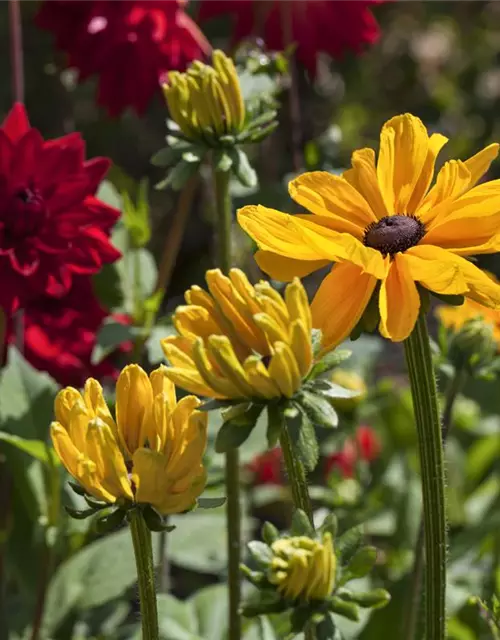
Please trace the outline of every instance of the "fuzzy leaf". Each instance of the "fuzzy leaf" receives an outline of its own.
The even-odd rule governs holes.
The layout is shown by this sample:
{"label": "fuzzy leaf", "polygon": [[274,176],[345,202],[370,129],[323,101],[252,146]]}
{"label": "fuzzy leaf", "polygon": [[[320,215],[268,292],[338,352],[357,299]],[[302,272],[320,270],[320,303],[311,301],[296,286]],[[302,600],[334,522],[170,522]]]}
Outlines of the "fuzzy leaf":
{"label": "fuzzy leaf", "polygon": [[314,425],[326,428],[332,428],[338,426],[338,417],[336,411],[326,399],[320,396],[306,390],[303,390],[298,397],[297,401],[301,406]]}
{"label": "fuzzy leaf", "polygon": [[315,537],[314,529],[308,517],[304,511],[300,509],[298,509],[294,512],[292,520],[291,531],[292,535],[297,536],[307,536],[313,538]]}
{"label": "fuzzy leaf", "polygon": [[273,558],[273,554],[269,546],[263,542],[259,541],[252,541],[248,543],[248,548],[250,553],[255,560],[260,566],[267,567],[271,562]]}
{"label": "fuzzy leaf", "polygon": [[226,497],[217,497],[209,498],[205,497],[201,497],[197,499],[197,504],[198,508],[205,509],[210,509],[217,508],[225,504],[226,501]]}
{"label": "fuzzy leaf", "polygon": [[224,453],[229,450],[237,448],[247,440],[255,426],[258,419],[264,407],[264,405],[250,404],[246,410],[224,422],[217,434],[215,445],[215,450],[219,453]]}
{"label": "fuzzy leaf", "polygon": [[309,472],[315,469],[319,456],[319,448],[313,424],[302,407],[292,402],[284,412],[286,426],[289,432],[295,452],[303,463],[305,467]]}
{"label": "fuzzy leaf", "polygon": [[333,369],[346,360],[351,356],[352,352],[348,350],[336,349],[336,350],[329,352],[318,362],[314,366],[309,376],[310,378],[314,378]]}

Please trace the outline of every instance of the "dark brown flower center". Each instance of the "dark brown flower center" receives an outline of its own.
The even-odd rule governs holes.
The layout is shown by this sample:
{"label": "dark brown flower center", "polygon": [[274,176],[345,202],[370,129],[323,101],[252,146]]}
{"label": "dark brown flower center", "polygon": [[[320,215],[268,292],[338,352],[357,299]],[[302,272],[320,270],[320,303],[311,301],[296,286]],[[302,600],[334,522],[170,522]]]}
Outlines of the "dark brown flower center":
{"label": "dark brown flower center", "polygon": [[399,252],[403,252],[411,247],[415,246],[424,236],[426,232],[424,224],[414,216],[395,214],[397,215],[383,217],[378,221],[369,225],[365,230],[364,239],[364,245],[380,251],[384,256],[388,255],[392,256]]}
{"label": "dark brown flower center", "polygon": [[36,235],[44,224],[47,216],[47,210],[44,199],[40,191],[34,187],[23,187],[14,192],[11,198],[9,208],[5,222],[7,231],[12,237],[19,238],[23,238]]}

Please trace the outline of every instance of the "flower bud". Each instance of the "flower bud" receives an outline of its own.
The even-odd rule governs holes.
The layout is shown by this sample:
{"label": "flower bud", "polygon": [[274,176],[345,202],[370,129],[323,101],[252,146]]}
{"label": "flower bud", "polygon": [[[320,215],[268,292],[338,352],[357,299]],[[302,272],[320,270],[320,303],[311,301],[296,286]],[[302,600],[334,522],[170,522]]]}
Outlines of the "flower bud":
{"label": "flower bud", "polygon": [[362,377],[357,373],[351,370],[341,369],[335,369],[331,377],[331,381],[351,391],[359,392],[357,393],[360,394],[350,398],[335,398],[333,405],[338,409],[345,412],[350,412],[357,408],[365,399],[367,390],[366,385]]}

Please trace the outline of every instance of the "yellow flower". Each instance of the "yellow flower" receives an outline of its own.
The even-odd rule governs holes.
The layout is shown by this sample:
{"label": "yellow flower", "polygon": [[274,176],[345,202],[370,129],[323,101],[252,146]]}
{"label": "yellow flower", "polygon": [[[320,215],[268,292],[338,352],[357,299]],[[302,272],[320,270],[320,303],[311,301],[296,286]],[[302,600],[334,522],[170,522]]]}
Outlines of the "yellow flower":
{"label": "yellow flower", "polygon": [[172,119],[176,122],[185,136],[194,141],[207,132],[216,138],[225,135],[237,134],[242,130],[245,123],[246,113],[239,80],[233,61],[221,51],[217,50],[213,53],[212,67],[199,61],[194,61],[185,73],[173,71],[168,74],[168,83],[162,86]]}
{"label": "yellow flower", "polygon": [[243,272],[233,268],[228,278],[218,270],[207,271],[206,277],[209,293],[196,286],[186,292],[187,306],[178,307],[174,316],[174,324],[180,336],[169,336],[160,342],[171,367],[166,373],[174,383],[193,393],[219,399],[229,398],[268,399],[281,396],[292,397],[311,368],[313,355],[311,341],[311,315],[306,293],[298,280],[287,286],[284,299],[266,282],[260,282],[255,287],[251,285]]}
{"label": "yellow flower", "polygon": [[201,402],[194,396],[184,397],[177,403],[173,384],[166,375],[166,367],[161,366],[148,376],[138,365],[128,365],[121,373],[116,384],[116,422],[112,416],[104,398],[101,385],[94,379],[87,379],[83,394],[69,386],[58,393],[55,403],[56,422],[51,424],[51,435],[55,450],[68,471],[91,496],[111,504],[121,501],[149,504],[163,515],[185,511],[193,505],[205,486],[206,474],[202,461],[206,445],[207,414],[196,410]]}
{"label": "yellow flower", "polygon": [[362,403],[366,397],[367,389],[364,379],[358,373],[344,369],[335,369],[331,376],[331,381],[336,384],[341,386],[350,391],[357,392],[359,395],[349,398],[338,398],[332,399],[332,404],[337,408],[346,411],[350,411],[354,409]]}
{"label": "yellow flower", "polygon": [[336,563],[331,534],[325,532],[322,542],[303,536],[278,539],[270,546],[274,556],[271,562],[268,577],[269,582],[277,586],[279,592],[286,598],[290,600],[301,599],[305,601],[324,600],[330,596],[335,583]]}
{"label": "yellow flower", "polygon": [[238,212],[239,223],[259,245],[260,250],[255,256],[260,267],[274,278],[284,281],[303,276],[335,261],[333,268],[320,287],[311,306],[314,326],[323,331],[323,347],[336,345],[348,336],[361,318],[373,294],[377,294],[381,334],[394,341],[405,340],[413,330],[420,308],[420,298],[416,283],[437,294],[462,295],[491,308],[500,307],[500,287],[465,257],[472,255],[497,252],[500,248],[500,180],[475,186],[498,154],[499,144],[492,144],[465,162],[452,160],[444,164],[431,188],[436,156],[448,139],[438,133],[429,136],[422,122],[409,113],[390,119],[382,129],[377,163],[373,149],[360,149],[352,155],[352,167],[340,177],[323,172],[306,173],[292,181],[289,186],[290,195],[313,215],[289,215],[260,206],[247,206]]}

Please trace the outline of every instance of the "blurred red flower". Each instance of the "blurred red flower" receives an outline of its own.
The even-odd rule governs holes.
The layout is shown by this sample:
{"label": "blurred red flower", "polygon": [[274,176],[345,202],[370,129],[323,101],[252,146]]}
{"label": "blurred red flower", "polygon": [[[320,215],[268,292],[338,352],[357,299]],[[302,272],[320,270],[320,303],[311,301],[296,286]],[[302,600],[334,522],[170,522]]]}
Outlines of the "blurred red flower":
{"label": "blurred red flower", "polygon": [[[82,387],[88,377],[116,379],[118,372],[111,356],[96,365],[92,364],[91,357],[96,343],[97,333],[103,322],[109,315],[96,298],[90,276],[74,276],[71,288],[67,294],[60,298],[43,297],[31,302],[23,311],[21,319],[22,337],[15,336],[17,328],[12,321],[8,338],[9,343],[21,343],[23,354],[27,361],[38,370],[45,371],[63,386]],[[128,319],[120,316],[118,320],[127,325]]]}
{"label": "blurred red flower", "polygon": [[266,485],[283,485],[283,462],[282,451],[280,447],[277,447],[258,455],[247,465],[247,469],[253,474],[253,483],[255,486]]}
{"label": "blurred red flower", "polygon": [[365,45],[372,44],[379,38],[379,27],[371,11],[371,7],[385,0],[202,0],[199,13],[200,21],[229,13],[233,20],[233,44],[250,37],[259,37],[263,39],[268,49],[276,51],[282,50],[292,43],[296,44],[297,58],[314,78],[316,71],[318,53],[324,52],[338,59],[347,49],[359,54]]}
{"label": "blurred red flower", "polygon": [[111,263],[120,257],[120,253],[109,243],[109,231],[119,216],[119,212],[96,199],[94,195],[110,164],[106,158],[84,159],[85,147],[80,134],[76,133],[45,142],[39,132],[30,126],[24,106],[16,103],[0,128],[0,271],[2,278],[0,289],[0,305],[9,315],[18,308],[43,295],[62,296],[70,289],[73,274],[92,274],[98,272],[104,263]]}
{"label": "blurred red flower", "polygon": [[345,441],[342,450],[331,454],[327,457],[325,465],[325,477],[327,478],[335,469],[339,471],[341,476],[345,478],[354,478],[356,465],[359,460],[370,462],[374,461],[380,455],[381,447],[380,441],[374,430],[368,426],[361,426],[356,429],[354,438],[349,438]]}
{"label": "blurred red flower", "polygon": [[78,69],[79,81],[83,81],[93,75],[99,75],[98,102],[109,110],[110,115],[116,116],[129,106],[133,107],[139,114],[143,113],[159,87],[161,77],[169,70],[184,70],[192,60],[202,58],[210,52],[210,45],[196,25],[184,11],[186,0],[44,0],[36,19],[39,26],[54,33],[57,48],[68,54],[68,66]]}

